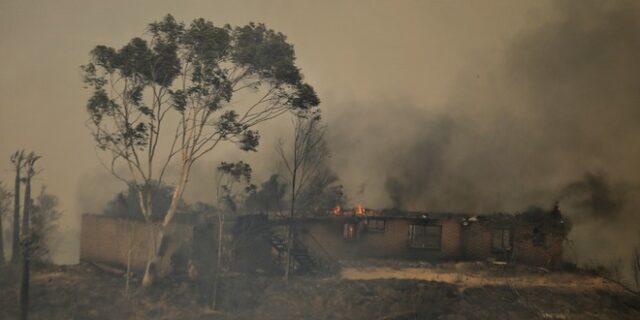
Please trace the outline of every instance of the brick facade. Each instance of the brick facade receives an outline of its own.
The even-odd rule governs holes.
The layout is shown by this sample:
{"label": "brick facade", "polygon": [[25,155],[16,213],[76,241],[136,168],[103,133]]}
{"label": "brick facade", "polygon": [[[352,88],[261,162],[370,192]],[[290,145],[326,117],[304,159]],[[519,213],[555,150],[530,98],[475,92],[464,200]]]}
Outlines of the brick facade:
{"label": "brick facade", "polygon": [[[507,260],[535,266],[554,268],[559,266],[562,262],[563,236],[544,225],[520,221],[514,217],[510,224],[486,219],[469,221],[464,215],[450,215],[425,220],[413,217],[372,217],[384,221],[384,230],[371,230],[366,223],[367,218],[355,218],[337,217],[322,219],[304,219],[299,221],[305,242],[322,246],[323,250],[336,260],[363,259],[367,258],[421,260],[430,261],[457,260]],[[410,231],[413,224],[424,224],[441,227],[440,242],[439,249],[412,248]],[[355,224],[357,231],[353,239],[345,239],[344,224]],[[544,243],[536,243],[532,234],[535,227],[544,238]],[[504,241],[499,244],[494,244],[494,232],[504,232]]]}
{"label": "brick facade", "polygon": [[[282,253],[275,252],[270,241],[274,234],[286,234],[287,225],[292,225],[297,231],[297,243],[307,249],[312,255],[333,261],[360,259],[391,259],[428,261],[465,260],[503,260],[550,268],[558,267],[562,262],[562,254],[564,233],[560,232],[563,221],[560,217],[541,214],[522,219],[517,216],[487,216],[480,219],[457,214],[437,215],[424,214],[419,216],[407,216],[337,217],[286,219],[269,219],[265,216],[243,216],[225,224],[225,239],[230,265],[237,270],[252,270],[261,269],[267,271],[277,269]],[[157,227],[147,223],[93,215],[83,215],[80,260],[93,261],[126,267],[130,249],[132,270],[143,271],[147,261],[149,245]],[[217,253],[217,226],[200,221],[196,223],[173,223],[167,233],[166,251],[160,264],[160,275],[175,272],[178,264],[193,261],[200,270],[210,270],[216,265]]]}
{"label": "brick facade", "polygon": [[[158,226],[143,222],[97,215],[83,215],[81,228],[80,261],[97,262],[119,267],[126,267],[129,256],[132,271],[141,271],[145,269],[149,254],[149,247],[152,242],[152,237],[157,236]],[[165,253],[159,262],[159,274],[164,275],[179,267],[175,264],[184,264],[189,255],[197,253],[193,247],[194,231],[194,226],[186,224],[173,224],[168,228],[162,249]],[[215,241],[215,237],[207,236],[211,241]],[[215,242],[209,248],[215,250]],[[210,241],[199,241],[204,244]]]}

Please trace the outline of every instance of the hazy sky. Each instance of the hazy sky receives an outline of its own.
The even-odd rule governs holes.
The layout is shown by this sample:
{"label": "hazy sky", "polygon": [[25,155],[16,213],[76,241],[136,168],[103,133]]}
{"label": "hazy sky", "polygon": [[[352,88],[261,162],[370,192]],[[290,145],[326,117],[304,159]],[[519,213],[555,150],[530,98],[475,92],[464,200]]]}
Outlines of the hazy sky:
{"label": "hazy sky", "polygon": [[[403,179],[407,174],[398,168],[418,166],[416,186],[430,179],[443,186],[439,192],[426,191],[405,199],[410,207],[422,209],[460,203],[451,209],[492,210],[527,206],[527,201],[550,200],[542,190],[567,183],[567,179],[579,179],[579,174],[612,161],[624,169],[640,155],[635,145],[606,143],[605,138],[575,142],[571,134],[560,136],[560,145],[547,146],[549,137],[535,130],[558,124],[529,106],[536,104],[550,106],[549,101],[534,99],[528,94],[568,92],[557,97],[571,105],[578,89],[591,85],[566,76],[562,92],[543,85],[556,77],[555,68],[575,62],[570,46],[595,44],[581,38],[572,42],[561,37],[597,31],[608,37],[625,33],[598,25],[617,19],[605,16],[590,20],[604,4],[589,0],[588,9],[543,1],[456,1],[452,0],[352,1],[0,1],[0,179],[11,186],[12,176],[9,154],[21,147],[43,155],[40,165],[44,170],[35,183],[47,185],[50,192],[60,197],[65,229],[77,230],[81,211],[95,211],[122,186],[99,166],[90,134],[85,126],[88,91],[83,88],[79,66],[88,62],[88,53],[98,43],[119,47],[135,36],[142,36],[147,24],[169,13],[186,22],[202,16],[218,25],[262,22],[289,37],[306,80],[316,88],[329,130],[329,145],[333,147],[333,161],[351,199],[373,207],[388,206],[393,202],[387,191],[389,178]],[[245,156],[256,169],[258,178],[265,178],[273,168],[273,144],[286,130],[289,120],[285,118],[261,128],[263,136],[258,154]],[[191,184],[205,187],[187,189],[187,199],[207,200],[210,193],[206,187],[215,161],[244,157],[242,153],[226,147],[201,163]],[[599,127],[570,114],[571,108],[558,119],[572,119],[560,124],[577,123],[566,130],[594,128],[601,137],[610,137],[611,126]],[[544,150],[567,150],[576,147],[575,157],[557,151],[535,166],[528,165],[532,152]],[[493,178],[498,174],[509,177],[489,187],[477,182]],[[583,73],[585,80],[607,68],[599,68]],[[592,141],[602,149],[579,148]],[[603,156],[597,152],[613,151],[617,158]],[[434,168],[449,173],[444,177],[433,173]],[[563,28],[572,23],[586,28]],[[389,155],[404,157],[410,162],[399,160]],[[446,166],[438,154],[446,154]],[[532,179],[525,187],[521,179]],[[429,170],[419,170],[427,162]],[[616,130],[615,138],[624,136]],[[631,122],[620,128],[631,128]]]}
{"label": "hazy sky", "polygon": [[322,100],[326,119],[339,116],[342,108],[357,108],[360,112],[368,109],[367,104],[384,100],[410,101],[425,107],[441,107],[452,81],[467,68],[469,77],[475,76],[470,66],[479,60],[488,63],[504,49],[504,43],[526,23],[536,20],[536,12],[542,6],[517,4],[513,1],[165,1],[14,1],[2,0],[0,6],[0,64],[0,154],[3,182],[11,182],[9,155],[18,148],[33,150],[43,155],[41,165],[44,169],[37,182],[47,184],[51,192],[60,196],[64,211],[73,216],[79,209],[76,197],[80,177],[99,170],[91,138],[85,126],[87,114],[84,108],[88,94],[81,81],[79,66],[87,62],[89,51],[97,44],[121,46],[134,36],[142,35],[147,24],[168,13],[185,22],[200,16],[219,24],[242,24],[252,21],[262,22],[286,34],[295,46],[299,64],[309,83],[315,86]]}

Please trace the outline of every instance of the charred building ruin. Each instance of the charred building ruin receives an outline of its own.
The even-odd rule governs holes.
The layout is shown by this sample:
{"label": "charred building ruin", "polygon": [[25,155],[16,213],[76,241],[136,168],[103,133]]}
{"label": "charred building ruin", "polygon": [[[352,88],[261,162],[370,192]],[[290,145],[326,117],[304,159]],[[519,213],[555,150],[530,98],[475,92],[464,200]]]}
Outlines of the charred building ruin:
{"label": "charred building ruin", "polygon": [[[215,268],[217,256],[225,257],[228,267],[240,271],[259,271],[274,273],[281,271],[287,254],[287,231],[290,226],[294,231],[294,245],[291,253],[297,273],[320,273],[337,271],[341,260],[388,259],[423,261],[475,261],[494,260],[556,269],[562,263],[563,245],[569,226],[557,209],[550,211],[535,210],[514,215],[500,214],[477,216],[462,214],[360,210],[355,209],[322,217],[275,218],[264,215],[244,215],[226,223],[224,228],[220,229],[215,219],[194,219],[174,224],[166,243],[161,244],[167,253],[160,267],[161,274],[180,272],[195,266],[200,270]],[[153,226],[142,222],[133,222],[101,216],[84,215],[82,226],[81,260],[123,266],[129,261],[133,270],[143,270]],[[218,246],[218,230],[223,232],[224,245]],[[225,254],[217,255],[220,247]]]}

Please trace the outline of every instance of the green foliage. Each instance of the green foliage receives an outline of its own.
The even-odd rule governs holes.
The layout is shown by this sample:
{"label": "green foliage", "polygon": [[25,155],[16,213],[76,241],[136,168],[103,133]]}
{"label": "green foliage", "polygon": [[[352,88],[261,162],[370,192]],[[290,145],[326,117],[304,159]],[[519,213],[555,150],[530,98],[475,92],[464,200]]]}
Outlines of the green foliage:
{"label": "green foliage", "polygon": [[232,57],[238,65],[246,66],[249,72],[259,75],[269,81],[279,84],[299,85],[302,79],[298,68],[293,64],[295,57],[293,46],[286,42],[286,38],[283,34],[266,28],[265,24],[257,24],[251,23],[245,26],[236,28],[233,33],[234,40],[235,44],[232,52]]}
{"label": "green foliage", "polygon": [[[107,204],[103,212],[103,214],[108,216],[141,221],[146,220],[141,209],[138,192],[140,188],[144,188],[144,186],[139,186],[131,181],[126,191],[120,192],[111,200]],[[152,197],[152,211],[150,216],[152,221],[161,221],[166,213],[170,205],[173,191],[172,187],[162,184],[153,183],[147,188]],[[183,201],[179,206],[182,209],[187,208]]]}
{"label": "green foliage", "polygon": [[259,140],[260,136],[258,131],[254,130],[245,130],[239,141],[240,148],[245,151],[257,151],[257,147],[259,143]]}
{"label": "green foliage", "polygon": [[222,114],[217,124],[219,132],[221,132],[221,136],[226,137],[232,135],[237,135],[243,131],[243,125],[238,122],[239,115],[235,110],[230,110],[223,113]]}
{"label": "green foliage", "polygon": [[230,177],[233,181],[238,182],[244,181],[248,184],[250,182],[252,173],[252,169],[248,163],[241,161],[234,163],[222,162],[218,167],[219,172]]}
{"label": "green foliage", "polygon": [[313,178],[307,187],[301,193],[299,197],[299,202],[298,209],[301,213],[305,213],[309,215],[324,215],[338,205],[345,208],[346,202],[346,197],[344,193],[343,186],[339,184],[339,179],[332,171],[327,168],[324,168],[322,173]]}
{"label": "green foliage", "polygon": [[42,260],[44,256],[49,254],[49,250],[43,246],[44,242],[41,234],[30,230],[26,236],[21,235],[20,242],[20,246],[22,250],[26,250],[26,255],[36,260]]}
{"label": "green foliage", "polygon": [[[233,213],[237,213],[239,210],[239,204],[243,202],[242,200],[246,195],[255,192],[255,187],[250,183],[251,181],[252,169],[249,164],[242,161],[234,163],[222,162],[218,167],[218,201],[219,209],[231,211]],[[237,192],[234,187],[238,184],[244,186],[243,192]]]}
{"label": "green foliage", "polygon": [[295,108],[299,110],[309,110],[313,107],[319,105],[320,101],[315,92],[313,88],[309,85],[305,83],[296,84],[296,91],[294,95],[291,95],[289,102]]}
{"label": "green foliage", "polygon": [[274,214],[280,214],[282,210],[286,207],[285,198],[287,191],[287,185],[279,175],[274,174],[258,188],[248,196],[245,202],[245,207],[248,213],[258,213],[271,215]]}
{"label": "green foliage", "polygon": [[58,197],[46,192],[46,188],[43,187],[31,208],[30,222],[31,234],[29,241],[31,247],[33,251],[32,256],[37,259],[45,261],[51,259],[50,250],[56,245],[55,240],[55,236],[58,229],[57,223],[62,214],[58,209],[59,203]]}
{"label": "green foliage", "polygon": [[187,104],[187,97],[184,91],[180,90],[176,90],[175,92],[172,92],[172,104],[173,108],[179,112],[184,112]]}
{"label": "green foliage", "polygon": [[6,213],[10,212],[11,208],[12,208],[13,194],[7,188],[1,180],[0,182],[0,220],[4,217]]}
{"label": "green foliage", "polygon": [[[222,140],[230,140],[238,143],[243,150],[255,151],[259,137],[256,131],[248,130],[253,125],[281,113],[272,106],[279,106],[291,111],[314,108],[320,102],[313,88],[303,81],[303,77],[295,63],[294,49],[283,34],[269,29],[263,24],[250,24],[233,28],[227,24],[221,28],[202,18],[194,20],[187,26],[168,14],[161,20],[149,24],[149,39],[137,37],[119,49],[103,45],[96,46],[90,53],[91,61],[82,67],[85,84],[94,90],[86,106],[95,127],[94,136],[100,148],[125,156],[127,148],[144,149],[154,143],[149,135],[157,134],[158,124],[165,112],[160,106],[167,103],[176,111],[183,114],[189,106],[205,111],[201,125],[213,124]],[[234,110],[223,111],[215,120],[210,118],[213,112],[223,109],[241,89],[264,90],[272,95],[260,102],[271,104],[262,114],[248,113],[242,117]]]}

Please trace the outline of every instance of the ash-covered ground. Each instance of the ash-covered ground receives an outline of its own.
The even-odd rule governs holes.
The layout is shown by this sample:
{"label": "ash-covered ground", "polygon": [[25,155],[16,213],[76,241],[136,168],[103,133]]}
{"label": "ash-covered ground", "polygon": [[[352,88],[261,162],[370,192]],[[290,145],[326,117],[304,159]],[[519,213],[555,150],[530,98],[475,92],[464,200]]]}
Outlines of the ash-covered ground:
{"label": "ash-covered ground", "polygon": [[[33,273],[31,295],[32,301],[30,319],[398,319],[640,319],[640,296],[630,292],[616,284],[592,273],[579,270],[552,272],[542,269],[474,263],[439,264],[379,262],[344,263],[341,274],[323,278],[296,277],[287,284],[279,277],[244,274],[228,274],[222,279],[218,302],[219,312],[209,309],[210,286],[204,283],[182,279],[163,279],[150,289],[140,290],[139,279],[135,278],[129,298],[124,295],[124,277],[87,265],[62,267],[40,266]],[[0,319],[17,319],[17,284],[5,277],[0,288]]]}

